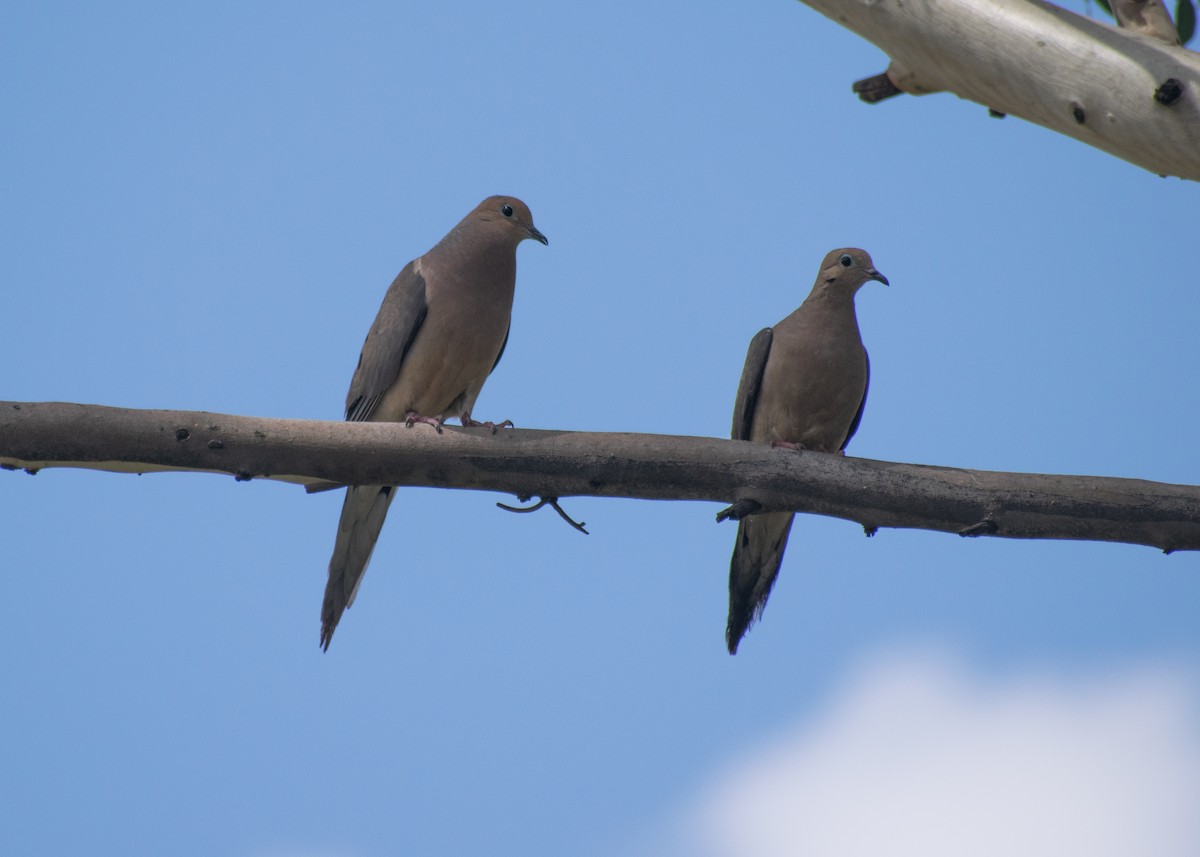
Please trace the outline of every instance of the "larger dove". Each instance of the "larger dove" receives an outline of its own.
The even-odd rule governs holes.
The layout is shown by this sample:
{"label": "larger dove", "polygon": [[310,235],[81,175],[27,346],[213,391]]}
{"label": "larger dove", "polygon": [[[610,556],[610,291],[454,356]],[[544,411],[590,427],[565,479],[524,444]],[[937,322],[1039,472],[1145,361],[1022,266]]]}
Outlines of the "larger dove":
{"label": "larger dove", "polygon": [[[485,199],[429,251],[406,265],[389,287],[368,334],[346,398],[345,419],[355,421],[419,422],[432,424],[440,431],[443,420],[458,417],[464,426],[494,425],[471,420],[471,411],[487,377],[499,361],[507,343],[516,278],[516,248],[527,238],[546,244],[548,239],[535,227],[529,208],[516,197],[495,196]],[[321,614],[320,644],[326,651],[344,610],[353,603],[394,494],[393,486],[354,486],[347,489],[331,559]]]}

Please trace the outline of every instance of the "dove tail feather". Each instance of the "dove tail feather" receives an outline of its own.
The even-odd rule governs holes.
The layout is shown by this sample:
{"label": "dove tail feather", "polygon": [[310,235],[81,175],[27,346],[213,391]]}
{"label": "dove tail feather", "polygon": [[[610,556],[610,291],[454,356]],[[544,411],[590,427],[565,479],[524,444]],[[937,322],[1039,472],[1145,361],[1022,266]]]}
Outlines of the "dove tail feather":
{"label": "dove tail feather", "polygon": [[329,575],[321,612],[322,625],[320,643],[323,650],[327,650],[336,627],[345,609],[352,605],[376,544],[394,493],[393,486],[356,486],[347,488],[334,548],[329,565]]}
{"label": "dove tail feather", "polygon": [[778,574],[794,517],[794,513],[771,513],[750,516],[739,521],[737,538],[731,560],[729,586],[729,609],[726,633],[727,646],[731,655],[736,653],[739,643],[752,625],[760,618]]}

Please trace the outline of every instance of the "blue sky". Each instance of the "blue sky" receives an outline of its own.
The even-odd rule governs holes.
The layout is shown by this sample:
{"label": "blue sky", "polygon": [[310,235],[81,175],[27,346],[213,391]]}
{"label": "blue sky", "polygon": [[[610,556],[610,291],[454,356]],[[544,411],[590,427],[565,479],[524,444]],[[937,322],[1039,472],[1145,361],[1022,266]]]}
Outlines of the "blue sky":
{"label": "blue sky", "polygon": [[[391,277],[489,194],[525,199],[551,245],[522,245],[510,346],[475,410],[522,427],[724,436],[748,339],[802,301],[825,251],[862,245],[893,284],[862,289],[858,314],[873,370],[869,405],[850,455],[971,468],[1126,476],[1196,485],[1200,298],[1192,249],[1197,186],[1156,176],[1051,132],[944,94],[861,105],[848,86],[886,67],[883,53],[795,1],[748,4],[329,4],[30,6],[10,8],[0,40],[0,250],[5,274],[4,397],[337,420],[362,340]],[[0,852],[363,857],[397,853],[626,855],[682,849],[698,835],[715,854],[737,854],[748,827],[773,834],[757,853],[879,853],[853,835],[902,796],[914,808],[891,841],[939,855],[940,806],[1013,806],[1011,818],[950,812],[969,842],[1000,822],[1057,853],[1088,851],[1099,832],[1169,831],[1142,854],[1194,853],[1200,834],[1171,801],[1200,799],[1199,560],[1126,545],[988,540],[888,529],[869,541],[847,521],[800,518],[766,616],[731,659],[722,646],[732,526],[713,523],[716,504],[570,499],[565,506],[593,532],[581,537],[549,513],[512,517],[484,493],[407,489],[395,503],[361,592],[327,655],[317,648],[319,605],[341,496],[207,475],[129,476],[63,470],[0,475],[7,603]],[[781,797],[769,823],[739,809],[764,789]],[[876,787],[821,790],[820,782],[856,772]],[[1018,799],[1043,782],[1063,783],[1036,806]]]}

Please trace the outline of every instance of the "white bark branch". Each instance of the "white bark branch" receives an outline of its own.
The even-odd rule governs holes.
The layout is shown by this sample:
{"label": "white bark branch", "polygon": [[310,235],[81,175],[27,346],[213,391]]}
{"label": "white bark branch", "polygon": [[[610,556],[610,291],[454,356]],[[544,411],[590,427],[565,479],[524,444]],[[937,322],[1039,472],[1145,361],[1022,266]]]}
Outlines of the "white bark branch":
{"label": "white bark branch", "polygon": [[509,430],[493,435],[486,430],[449,427],[440,436],[427,426],[270,419],[184,411],[133,410],[74,404],[0,402],[0,468],[30,470],[62,466],[137,473],[167,470],[209,471],[233,475],[236,479],[269,478],[301,483],[414,485],[499,491],[520,496],[562,497],[583,495],[665,500],[756,501],[762,509],[809,512],[857,521],[870,533],[881,527],[921,528],[968,535],[1095,540],[1150,545],[1165,550],[1200,550],[1200,488],[1118,478],[1002,473],[894,463],[779,449],[739,441],[658,435]]}
{"label": "white bark branch", "polygon": [[1200,55],[1152,37],[1098,22],[1039,0],[803,0],[808,5],[879,46],[892,58],[886,76],[897,89],[914,95],[947,90],[999,113],[1015,115],[1072,137],[1156,173],[1200,181]]}

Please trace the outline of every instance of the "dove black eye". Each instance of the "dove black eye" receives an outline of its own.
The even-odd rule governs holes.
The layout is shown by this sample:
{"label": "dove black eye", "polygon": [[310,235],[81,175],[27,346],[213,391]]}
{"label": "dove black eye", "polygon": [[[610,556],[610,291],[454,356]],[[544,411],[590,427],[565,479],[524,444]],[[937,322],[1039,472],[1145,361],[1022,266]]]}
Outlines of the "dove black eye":
{"label": "dove black eye", "polygon": [[501,208],[502,214],[506,217],[512,217],[513,213],[513,209],[511,205],[505,203]]}
{"label": "dove black eye", "polygon": [[839,259],[840,264],[844,267],[851,267],[853,261],[850,255],[844,253]]}

